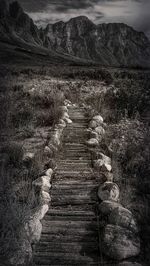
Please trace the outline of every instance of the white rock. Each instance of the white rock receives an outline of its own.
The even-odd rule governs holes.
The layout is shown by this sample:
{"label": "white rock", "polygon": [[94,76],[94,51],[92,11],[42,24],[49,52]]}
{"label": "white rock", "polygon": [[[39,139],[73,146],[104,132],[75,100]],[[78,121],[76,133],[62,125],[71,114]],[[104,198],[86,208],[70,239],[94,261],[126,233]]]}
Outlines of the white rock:
{"label": "white rock", "polygon": [[64,112],[63,116],[62,117],[63,121],[65,118],[69,118],[69,116],[67,112]]}
{"label": "white rock", "polygon": [[29,220],[26,224],[25,227],[26,231],[31,243],[33,244],[37,243],[40,239],[42,230],[42,225],[39,219],[34,218],[34,219]]}
{"label": "white rock", "polygon": [[51,202],[51,198],[48,192],[42,191],[41,190],[40,197],[40,203],[44,205],[45,204],[49,204],[47,203]]}
{"label": "white rock", "polygon": [[54,156],[53,155],[53,151],[47,146],[45,146],[44,151],[44,155],[50,157]]}
{"label": "white rock", "polygon": [[97,132],[93,131],[90,132],[90,137],[93,138],[97,139],[98,140],[99,140],[99,136]]}
{"label": "white rock", "polygon": [[98,195],[99,199],[103,201],[107,200],[118,201],[119,199],[119,194],[120,194],[118,185],[116,183],[110,182],[106,181],[108,182],[106,182],[101,185],[100,186],[98,190]]}
{"label": "white rock", "polygon": [[49,177],[51,182],[51,178],[53,174],[53,169],[49,168],[50,169],[46,170],[45,175]]}
{"label": "white rock", "polygon": [[105,133],[105,129],[101,126],[99,126],[95,128],[95,132],[99,134],[101,136],[103,136]]}
{"label": "white rock", "polygon": [[68,110],[67,106],[61,106],[61,110],[64,112],[68,112]]}
{"label": "white rock", "polygon": [[50,181],[50,177],[48,176],[42,176],[40,177],[34,181],[33,180],[33,184],[32,182],[33,186],[36,186],[41,187],[41,188],[44,192],[46,189],[46,191],[50,189],[51,187]]}
{"label": "white rock", "polygon": [[89,124],[89,127],[93,129],[94,129],[98,126],[100,125],[96,122],[98,121],[91,120]]}
{"label": "white rock", "polygon": [[113,210],[112,211],[110,214],[109,218],[108,220],[110,224],[118,225],[122,227],[124,227],[134,232],[138,232],[138,228],[136,223],[133,217],[133,216],[132,212],[125,208],[121,206],[119,206]]}
{"label": "white rock", "polygon": [[68,124],[72,124],[72,120],[68,118],[65,118],[64,121]]}
{"label": "white rock", "polygon": [[99,121],[97,122],[103,123],[103,121],[104,121],[102,116],[101,115],[97,115],[93,117],[92,120]]}
{"label": "white rock", "polygon": [[106,171],[111,172],[112,168],[110,164],[108,164],[104,161],[101,159],[97,159],[99,160],[95,160],[94,163],[94,168],[97,170],[104,172],[106,172],[104,171],[108,172]]}
{"label": "white rock", "polygon": [[59,124],[64,125],[62,126],[66,127],[66,124],[64,120],[63,119],[59,119]]}
{"label": "white rock", "polygon": [[108,200],[104,200],[99,206],[99,212],[103,215],[110,215],[111,212],[118,207],[122,205],[121,204],[117,202]]}
{"label": "white rock", "polygon": [[23,157],[23,161],[30,161],[34,159],[35,155],[35,153],[34,153],[29,152],[25,153]]}
{"label": "white rock", "polygon": [[103,253],[109,257],[115,260],[121,260],[136,256],[140,253],[140,241],[138,236],[129,230],[116,225],[110,225],[110,224],[106,226],[104,231],[102,243]]}
{"label": "white rock", "polygon": [[48,211],[49,209],[49,205],[47,204],[42,205],[38,206],[34,211],[34,214],[32,216],[33,220],[35,218],[41,220],[43,219],[45,215]]}
{"label": "white rock", "polygon": [[58,132],[56,132],[53,136],[51,140],[54,146],[59,146],[60,144],[60,137]]}
{"label": "white rock", "polygon": [[99,143],[97,139],[93,138],[89,139],[86,143],[87,145],[91,147],[95,147],[99,145]]}
{"label": "white rock", "polygon": [[64,102],[64,105],[67,106],[71,106],[72,105],[71,101],[66,99]]}

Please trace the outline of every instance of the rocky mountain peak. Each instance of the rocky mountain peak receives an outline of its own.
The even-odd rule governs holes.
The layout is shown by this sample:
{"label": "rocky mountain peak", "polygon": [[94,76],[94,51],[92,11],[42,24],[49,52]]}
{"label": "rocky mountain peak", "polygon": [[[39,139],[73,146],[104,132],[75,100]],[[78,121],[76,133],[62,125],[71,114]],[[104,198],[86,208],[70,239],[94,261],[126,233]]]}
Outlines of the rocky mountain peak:
{"label": "rocky mountain peak", "polygon": [[14,1],[10,3],[9,8],[9,12],[11,17],[16,19],[18,16],[24,13],[22,8],[18,2],[16,1]]}

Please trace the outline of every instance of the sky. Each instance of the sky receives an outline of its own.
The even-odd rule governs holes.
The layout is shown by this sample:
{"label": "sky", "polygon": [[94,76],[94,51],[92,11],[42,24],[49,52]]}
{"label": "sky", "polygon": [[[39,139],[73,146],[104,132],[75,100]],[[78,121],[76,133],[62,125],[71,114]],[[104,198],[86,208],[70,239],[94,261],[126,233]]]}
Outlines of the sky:
{"label": "sky", "polygon": [[145,32],[145,33],[150,39],[150,0],[18,0],[24,9],[35,22],[39,26],[45,27],[49,23],[54,23],[61,20],[64,21],[68,21],[70,18],[82,15],[86,16],[90,19],[96,24],[114,22],[118,22],[125,23],[135,28],[136,30]]}

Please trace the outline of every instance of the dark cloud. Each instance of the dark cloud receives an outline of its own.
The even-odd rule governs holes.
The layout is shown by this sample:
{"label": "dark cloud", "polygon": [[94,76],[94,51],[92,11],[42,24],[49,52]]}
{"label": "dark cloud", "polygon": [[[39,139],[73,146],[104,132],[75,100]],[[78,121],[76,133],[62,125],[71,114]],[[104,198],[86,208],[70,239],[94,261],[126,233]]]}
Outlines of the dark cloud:
{"label": "dark cloud", "polygon": [[148,35],[150,35],[150,0],[18,0],[25,10],[33,19],[37,25],[42,26],[46,26],[47,23],[53,23],[57,21],[61,20],[65,21],[71,18],[79,15],[83,15],[87,16],[96,23],[109,22],[122,22],[128,24],[136,29],[140,31],[144,31]]}

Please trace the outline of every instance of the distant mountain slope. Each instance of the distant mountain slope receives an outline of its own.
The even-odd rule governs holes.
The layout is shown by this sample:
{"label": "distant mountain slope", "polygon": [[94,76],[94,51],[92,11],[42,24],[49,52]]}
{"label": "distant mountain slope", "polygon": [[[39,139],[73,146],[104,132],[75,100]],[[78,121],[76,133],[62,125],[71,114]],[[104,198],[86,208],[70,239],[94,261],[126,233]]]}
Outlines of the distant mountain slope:
{"label": "distant mountain slope", "polygon": [[0,41],[6,42],[34,51],[40,51],[43,53],[48,54],[53,52],[63,56],[68,53],[68,58],[73,61],[78,59],[85,61],[85,60],[98,63],[102,65],[111,66],[124,66],[128,67],[135,66],[143,66],[145,67],[150,66],[150,43],[148,39],[143,33],[139,32],[124,24],[114,23],[96,25],[86,17],[82,16],[70,19],[67,23],[61,21],[52,25],[51,23],[44,29],[38,29],[31,18],[25,13],[17,1],[9,0],[0,0]]}
{"label": "distant mountain slope", "polygon": [[63,22],[59,22],[52,25],[48,25],[45,30],[45,34],[49,37],[49,47],[58,51],[67,53],[81,58],[85,58],[94,60],[106,65],[122,65],[126,66],[133,65],[145,65],[150,64],[150,43],[147,37],[142,33],[136,31],[130,27],[124,24],[116,23],[103,24],[97,25],[93,24],[87,17],[77,17],[72,19],[65,23]]}

